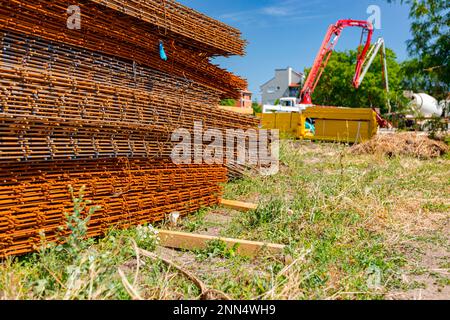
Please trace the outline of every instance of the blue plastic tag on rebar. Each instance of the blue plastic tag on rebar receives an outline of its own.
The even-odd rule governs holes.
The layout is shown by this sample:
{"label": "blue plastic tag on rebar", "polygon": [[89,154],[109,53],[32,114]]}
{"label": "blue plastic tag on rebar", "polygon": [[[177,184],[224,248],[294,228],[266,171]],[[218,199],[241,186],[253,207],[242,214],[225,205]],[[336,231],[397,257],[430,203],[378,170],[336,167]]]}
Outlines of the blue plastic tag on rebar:
{"label": "blue plastic tag on rebar", "polygon": [[169,60],[168,59],[167,56],[165,52],[164,46],[162,41],[161,40],[159,44],[159,48],[160,58],[165,61]]}

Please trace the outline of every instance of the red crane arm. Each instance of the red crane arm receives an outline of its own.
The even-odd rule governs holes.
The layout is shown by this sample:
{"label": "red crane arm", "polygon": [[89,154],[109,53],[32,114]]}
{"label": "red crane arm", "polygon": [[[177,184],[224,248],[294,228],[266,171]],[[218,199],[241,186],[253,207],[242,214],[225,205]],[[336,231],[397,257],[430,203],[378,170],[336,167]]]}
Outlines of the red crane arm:
{"label": "red crane arm", "polygon": [[364,33],[367,32],[367,38],[363,49],[358,56],[355,74],[353,81],[354,88],[360,87],[357,80],[360,76],[365,59],[370,46],[373,33],[373,26],[369,21],[355,20],[339,20],[336,24],[329,27],[321,47],[315,59],[315,61],[306,81],[300,95],[302,105],[303,104],[312,104],[312,100],[311,97],[328,63],[332,53],[339,39],[344,28],[349,27],[359,27],[363,28],[363,32],[361,40],[361,45],[363,39]]}

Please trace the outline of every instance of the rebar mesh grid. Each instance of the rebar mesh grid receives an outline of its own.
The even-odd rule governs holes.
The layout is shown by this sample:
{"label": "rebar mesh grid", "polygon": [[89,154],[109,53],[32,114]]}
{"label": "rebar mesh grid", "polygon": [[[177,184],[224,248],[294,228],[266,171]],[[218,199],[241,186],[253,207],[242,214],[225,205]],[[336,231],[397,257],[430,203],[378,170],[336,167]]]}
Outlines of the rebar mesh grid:
{"label": "rebar mesh grid", "polygon": [[[2,58],[0,62],[0,80],[2,96],[0,100],[0,143],[0,161],[52,159],[73,159],[126,156],[131,157],[160,157],[169,155],[173,145],[170,141],[171,135],[178,127],[193,131],[194,121],[201,121],[205,130],[214,129],[226,129],[242,129],[255,128],[259,122],[252,117],[241,116],[212,107],[219,98],[216,92],[192,82],[114,58],[45,41],[5,31],[2,35]],[[47,54],[50,46],[52,55]]]}
{"label": "rebar mesh grid", "polygon": [[222,49],[216,54],[223,55],[244,55],[245,41],[241,39],[241,32],[237,29],[231,27],[172,0],[149,0],[145,1],[133,0],[91,0],[91,1],[113,9],[125,14],[139,19],[154,25],[158,27],[163,33],[171,32],[189,39],[191,44],[192,40],[198,42],[197,46],[208,45],[204,50],[218,51],[216,49]]}
{"label": "rebar mesh grid", "polygon": [[[82,11],[82,30],[71,30],[67,28],[67,2],[63,0],[2,0],[0,8],[0,29],[13,31],[42,38],[92,50],[134,61],[161,71],[189,79],[220,91],[224,97],[238,97],[240,90],[246,89],[247,83],[238,77],[210,63],[209,57],[213,54],[194,47],[188,47],[167,36],[162,36],[143,25],[141,21],[136,19],[132,21],[127,17],[107,8],[101,9],[90,1],[86,1],[78,4]],[[159,44],[160,40],[167,40],[165,48],[169,61],[162,61],[159,56]]]}
{"label": "rebar mesh grid", "polygon": [[0,258],[10,255],[21,254],[34,251],[42,243],[41,235],[45,234],[46,241],[56,242],[68,235],[66,213],[73,213],[73,204],[68,188],[69,184],[76,191],[86,185],[84,198],[93,202],[89,205],[101,208],[93,214],[89,223],[88,237],[101,236],[113,226],[125,228],[135,225],[150,223],[164,219],[172,212],[177,211],[183,215],[197,210],[201,207],[215,205],[221,193],[220,183],[226,182],[226,169],[220,166],[176,166],[168,162],[158,162],[123,159],[116,160],[108,159],[101,160],[79,161],[17,163],[0,169]]}
{"label": "rebar mesh grid", "polygon": [[[115,226],[122,228],[159,221],[175,210],[184,215],[217,203],[222,191],[221,184],[226,181],[227,169],[218,165],[174,165],[169,156],[174,145],[170,138],[174,130],[182,128],[193,134],[195,121],[201,121],[204,130],[217,129],[224,133],[228,129],[255,129],[259,122],[254,118],[220,110],[216,107],[221,97],[236,97],[246,85],[245,81],[210,63],[210,58],[216,55],[243,54],[244,44],[238,31],[170,0],[128,1],[78,1],[82,14],[82,30],[69,30],[66,25],[68,2],[61,0],[0,0],[0,35],[1,39],[0,80],[0,258],[32,252],[40,245],[42,233],[49,242],[61,242],[68,235],[66,214],[74,211],[69,186],[77,190],[85,186],[85,198],[100,207],[90,219],[88,237],[100,236]],[[157,49],[160,41],[164,42],[169,61],[161,61]]]}

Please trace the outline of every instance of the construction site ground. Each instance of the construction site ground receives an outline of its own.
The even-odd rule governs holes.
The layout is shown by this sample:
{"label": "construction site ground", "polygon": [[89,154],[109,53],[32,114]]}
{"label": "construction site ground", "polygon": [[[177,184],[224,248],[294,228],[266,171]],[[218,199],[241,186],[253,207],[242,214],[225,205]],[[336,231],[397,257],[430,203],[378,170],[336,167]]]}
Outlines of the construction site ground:
{"label": "construction site ground", "polygon": [[[347,146],[340,144],[314,144],[309,142],[283,141],[281,147],[281,166],[279,175],[271,177],[252,176],[226,185],[224,198],[260,204],[257,210],[244,213],[222,208],[204,209],[192,216],[181,219],[177,227],[170,227],[167,222],[155,227],[194,233],[283,244],[287,245],[286,253],[292,257],[288,265],[278,257],[263,254],[251,259],[238,256],[234,249],[227,249],[218,241],[209,244],[208,249],[185,252],[157,246],[154,239],[143,237],[139,228],[123,231],[113,231],[104,238],[79,244],[74,255],[68,247],[51,248],[34,255],[3,261],[0,266],[0,299],[30,299],[35,298],[64,299],[198,299],[200,292],[198,286],[174,266],[193,274],[209,288],[235,299],[446,299],[450,294],[450,243],[449,239],[450,177],[448,156],[430,160],[422,160],[411,157],[388,157],[380,155],[353,155]],[[161,258],[172,261],[173,265],[143,256],[138,247],[152,252]]]}

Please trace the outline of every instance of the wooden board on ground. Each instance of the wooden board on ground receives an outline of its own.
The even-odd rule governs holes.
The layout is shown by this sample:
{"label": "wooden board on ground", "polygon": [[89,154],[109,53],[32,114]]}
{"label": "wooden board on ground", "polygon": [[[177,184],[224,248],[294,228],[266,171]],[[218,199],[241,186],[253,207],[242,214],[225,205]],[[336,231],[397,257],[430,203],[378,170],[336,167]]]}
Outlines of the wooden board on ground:
{"label": "wooden board on ground", "polygon": [[162,246],[175,249],[193,250],[200,249],[206,249],[211,241],[218,240],[222,241],[227,244],[228,248],[231,248],[237,244],[237,254],[249,257],[253,257],[262,252],[269,252],[275,255],[282,255],[285,248],[285,245],[274,244],[259,242],[226,238],[223,238],[205,235],[193,234],[173,231],[159,230],[160,244]]}
{"label": "wooden board on ground", "polygon": [[256,210],[258,206],[255,204],[229,200],[221,199],[220,201],[220,205],[222,205],[224,207],[232,209],[239,211],[246,212],[254,210]]}

